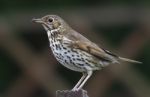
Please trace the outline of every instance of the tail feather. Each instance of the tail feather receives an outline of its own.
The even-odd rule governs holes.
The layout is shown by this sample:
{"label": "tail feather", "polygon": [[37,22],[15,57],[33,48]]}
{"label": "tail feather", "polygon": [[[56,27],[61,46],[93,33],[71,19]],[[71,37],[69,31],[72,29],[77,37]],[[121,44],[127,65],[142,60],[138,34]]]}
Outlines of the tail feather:
{"label": "tail feather", "polygon": [[142,64],[143,63],[135,60],[132,60],[127,58],[119,57],[120,60],[123,61],[134,63]]}

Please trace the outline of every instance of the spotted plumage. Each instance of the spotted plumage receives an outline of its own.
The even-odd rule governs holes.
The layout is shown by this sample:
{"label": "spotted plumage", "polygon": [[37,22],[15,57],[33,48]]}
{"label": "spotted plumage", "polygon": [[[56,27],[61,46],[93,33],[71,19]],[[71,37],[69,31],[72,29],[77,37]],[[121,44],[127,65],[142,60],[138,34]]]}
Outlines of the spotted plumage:
{"label": "spotted plumage", "polygon": [[[50,46],[54,55],[59,62],[66,67],[72,70],[80,72],[86,72],[88,70],[96,70],[100,69],[99,65],[96,66],[98,67],[92,68],[96,65],[94,64],[96,63],[92,62],[93,58],[93,56],[88,53],[83,51],[79,49],[77,49],[71,48],[69,42],[68,44],[66,43],[62,43],[60,40],[61,36],[59,36],[59,32],[59,28],[57,28],[58,30],[57,30],[58,32],[52,30],[47,32],[49,38]],[[99,64],[99,61],[97,57],[97,63],[95,64]],[[84,55],[82,56],[79,55]],[[96,61],[96,58],[95,59]]]}
{"label": "spotted plumage", "polygon": [[107,66],[112,63],[118,63],[121,61],[125,61],[137,63],[141,63],[140,62],[132,60],[125,58],[120,57],[114,54],[107,50],[101,48],[94,43],[89,40],[82,35],[77,32],[70,27],[63,19],[58,16],[54,15],[49,15],[45,16],[40,19],[34,19],[32,20],[38,23],[41,23],[47,32],[50,44],[50,47],[55,57],[61,64],[69,69],[83,73],[83,75],[82,77],[72,90],[78,90],[82,88],[85,83],[89,78],[92,74],[94,70],[99,70]]}

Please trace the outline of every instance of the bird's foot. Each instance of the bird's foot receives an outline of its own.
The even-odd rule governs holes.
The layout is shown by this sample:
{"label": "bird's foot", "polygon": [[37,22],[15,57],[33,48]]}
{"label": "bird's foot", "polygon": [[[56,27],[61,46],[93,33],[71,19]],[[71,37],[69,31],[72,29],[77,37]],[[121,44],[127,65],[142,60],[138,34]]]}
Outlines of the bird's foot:
{"label": "bird's foot", "polygon": [[77,88],[73,88],[72,91],[79,91],[79,89]]}
{"label": "bird's foot", "polygon": [[74,88],[70,91],[78,91],[78,89],[76,88]]}
{"label": "bird's foot", "polygon": [[73,88],[72,91],[78,91],[83,89],[77,88]]}

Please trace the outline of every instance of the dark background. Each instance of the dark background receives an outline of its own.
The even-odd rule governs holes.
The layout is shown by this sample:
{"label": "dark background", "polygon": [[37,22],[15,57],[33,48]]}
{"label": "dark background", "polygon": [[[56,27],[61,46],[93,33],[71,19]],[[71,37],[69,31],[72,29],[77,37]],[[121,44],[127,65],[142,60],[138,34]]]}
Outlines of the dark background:
{"label": "dark background", "polygon": [[96,71],[84,87],[88,92],[89,97],[150,97],[150,60],[150,43],[150,2],[147,0],[125,0],[127,1],[119,0],[77,0],[25,0],[1,0],[0,3],[0,97],[55,97],[55,90],[63,90],[70,89],[74,86],[81,76],[81,74],[67,69],[60,65],[54,58],[49,47],[48,39],[46,33],[41,25],[35,24],[31,22],[32,18],[38,18],[48,14],[55,14],[61,16],[65,20],[76,30],[81,33],[100,46],[114,52],[115,53],[122,56],[141,61],[144,64],[128,64],[130,63],[113,64],[100,71]]}

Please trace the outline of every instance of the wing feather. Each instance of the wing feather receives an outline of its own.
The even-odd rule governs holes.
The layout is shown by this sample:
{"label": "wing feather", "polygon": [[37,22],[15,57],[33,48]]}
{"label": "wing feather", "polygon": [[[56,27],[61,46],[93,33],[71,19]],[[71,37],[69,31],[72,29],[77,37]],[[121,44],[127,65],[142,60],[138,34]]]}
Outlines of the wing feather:
{"label": "wing feather", "polygon": [[73,30],[70,31],[73,33],[68,33],[64,36],[68,39],[70,39],[68,40],[73,42],[70,42],[70,46],[74,48],[82,50],[89,53],[94,56],[100,59],[106,60],[111,62],[115,60],[114,59],[113,57],[117,57],[117,55],[111,53],[106,50],[102,49],[94,43],[92,42],[82,35]]}

